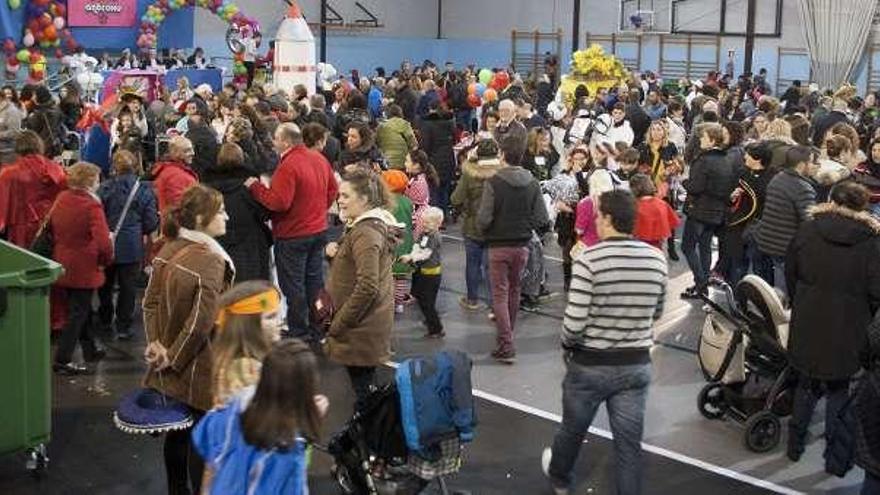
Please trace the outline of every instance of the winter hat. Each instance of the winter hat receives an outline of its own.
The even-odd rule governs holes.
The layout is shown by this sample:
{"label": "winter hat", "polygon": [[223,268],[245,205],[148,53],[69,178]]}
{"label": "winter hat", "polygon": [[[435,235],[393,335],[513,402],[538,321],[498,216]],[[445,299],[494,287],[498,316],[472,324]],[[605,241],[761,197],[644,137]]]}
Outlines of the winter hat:
{"label": "winter hat", "polygon": [[54,101],[52,95],[48,88],[44,86],[37,86],[35,93],[35,99],[37,105],[51,105]]}
{"label": "winter hat", "polygon": [[382,172],[382,177],[385,183],[391,192],[398,194],[402,193],[406,190],[408,183],[408,177],[403,171],[397,170],[387,170]]}

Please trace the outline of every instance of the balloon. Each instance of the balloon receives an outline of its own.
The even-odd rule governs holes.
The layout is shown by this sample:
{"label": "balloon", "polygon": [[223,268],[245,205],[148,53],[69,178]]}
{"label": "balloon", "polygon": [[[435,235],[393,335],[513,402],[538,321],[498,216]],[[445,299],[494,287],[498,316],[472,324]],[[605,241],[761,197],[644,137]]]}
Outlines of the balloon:
{"label": "balloon", "polygon": [[43,30],[43,34],[46,40],[52,42],[56,39],[58,34],[55,25],[50,25]]}
{"label": "balloon", "polygon": [[29,54],[29,63],[33,65],[38,63],[41,55],[37,52],[36,52]]}
{"label": "balloon", "polygon": [[30,47],[34,45],[35,41],[34,35],[29,31],[27,31],[22,40],[23,45],[27,47]]}
{"label": "balloon", "polygon": [[59,16],[60,17],[56,17],[53,21],[54,26],[56,29],[61,30],[65,27],[65,20],[64,18]]}
{"label": "balloon", "polygon": [[30,56],[30,52],[26,49],[22,49],[17,52],[16,56],[17,60],[23,63],[27,63],[29,60]]}
{"label": "balloon", "polygon": [[64,57],[63,51],[60,49],[56,49],[54,54],[56,58],[60,60],[61,59]]}
{"label": "balloon", "polygon": [[483,98],[485,101],[490,103],[496,101],[498,96],[496,90],[489,88],[484,93]]}
{"label": "balloon", "polygon": [[494,82],[495,86],[494,86],[496,90],[502,90],[506,88],[510,83],[510,78],[509,74],[505,71],[501,71],[496,74],[493,82]]}
{"label": "balloon", "polygon": [[493,74],[492,73],[489,69],[482,69],[479,73],[478,77],[480,82],[485,85],[488,85],[492,79]]}
{"label": "balloon", "polygon": [[8,4],[10,9],[13,10],[20,8],[21,4],[21,0],[8,0]]}
{"label": "balloon", "polygon": [[15,43],[11,38],[7,38],[4,42],[3,46],[3,50],[8,54],[14,53],[16,47]]}
{"label": "balloon", "polygon": [[486,89],[487,89],[485,84],[481,83],[477,83],[476,86],[476,93],[481,99],[483,95]]}
{"label": "balloon", "polygon": [[475,83],[472,83],[468,85],[467,91],[468,95],[472,95],[476,94],[477,90],[477,87]]}
{"label": "balloon", "polygon": [[40,16],[39,21],[40,25],[45,28],[46,27],[52,24],[54,20],[52,16],[47,13],[45,13]]}
{"label": "balloon", "polygon": [[468,103],[471,108],[477,108],[481,106],[482,104],[481,98],[476,94],[469,94],[467,100]]}

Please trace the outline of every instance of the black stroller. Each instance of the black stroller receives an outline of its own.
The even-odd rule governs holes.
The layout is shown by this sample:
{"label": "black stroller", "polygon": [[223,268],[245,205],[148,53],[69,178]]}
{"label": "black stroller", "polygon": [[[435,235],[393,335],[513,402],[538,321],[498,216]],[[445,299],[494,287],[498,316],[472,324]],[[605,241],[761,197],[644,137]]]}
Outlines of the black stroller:
{"label": "black stroller", "polygon": [[708,419],[731,418],[745,425],[744,444],[753,452],[767,452],[776,447],[781,439],[781,418],[791,414],[794,386],[797,380],[788,363],[787,350],[789,316],[774,289],[762,279],[754,275],[748,275],[733,289],[722,282],[721,286],[725,301],[719,303],[708,297],[703,298],[708,312],[702,331],[698,352],[700,366],[708,383],[699,393],[698,406],[700,413]]}
{"label": "black stroller", "polygon": [[461,447],[456,434],[435,445],[437,458],[432,461],[422,461],[408,451],[402,426],[399,395],[395,384],[388,384],[372,392],[339,433],[331,437],[326,450],[333,456],[335,463],[332,474],[344,495],[416,495],[426,489],[432,480],[436,480],[441,493],[445,495],[449,493],[442,475],[457,472],[461,463]]}

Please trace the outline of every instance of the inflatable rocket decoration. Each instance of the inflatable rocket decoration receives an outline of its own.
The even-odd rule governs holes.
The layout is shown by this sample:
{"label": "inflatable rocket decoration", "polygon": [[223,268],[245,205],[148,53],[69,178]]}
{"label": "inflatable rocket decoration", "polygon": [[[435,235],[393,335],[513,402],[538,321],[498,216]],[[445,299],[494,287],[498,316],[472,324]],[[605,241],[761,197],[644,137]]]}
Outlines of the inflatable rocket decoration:
{"label": "inflatable rocket decoration", "polygon": [[275,40],[274,63],[274,83],[276,87],[290,94],[296,85],[301,84],[307,88],[309,94],[314,94],[316,87],[316,51],[314,37],[298,5],[295,0],[288,0],[290,7],[285,18],[280,25]]}

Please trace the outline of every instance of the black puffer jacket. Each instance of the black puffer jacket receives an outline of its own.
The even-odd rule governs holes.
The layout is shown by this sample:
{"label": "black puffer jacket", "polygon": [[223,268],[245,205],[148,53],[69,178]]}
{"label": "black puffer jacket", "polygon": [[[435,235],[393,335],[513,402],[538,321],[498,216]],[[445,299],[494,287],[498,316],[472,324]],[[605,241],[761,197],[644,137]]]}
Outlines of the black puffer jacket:
{"label": "black puffer jacket", "polygon": [[272,244],[272,234],[266,223],[270,215],[253,197],[244,184],[244,180],[256,174],[243,168],[222,171],[215,168],[208,175],[205,183],[223,193],[225,209],[229,217],[225,235],[217,239],[233,260],[236,270],[236,282],[251,280],[269,280],[269,251]]}
{"label": "black puffer jacket", "polygon": [[701,154],[691,166],[690,177],[683,183],[688,195],[685,211],[689,218],[711,225],[720,225],[724,222],[731,194],[736,186],[738,179],[734,168],[724,151],[716,148],[708,150]]}
{"label": "black puffer jacket", "polygon": [[212,127],[204,123],[196,124],[190,123],[186,136],[192,143],[195,154],[194,154],[191,168],[201,176],[214,166],[216,162],[219,145],[215,134]]}
{"label": "black puffer jacket", "polygon": [[451,115],[444,112],[431,112],[421,121],[421,131],[420,142],[421,148],[428,155],[430,163],[434,165],[443,183],[451,181],[455,171],[455,158],[454,154],[455,136],[455,124]]}
{"label": "black puffer jacket", "polygon": [[859,370],[868,351],[866,330],[880,304],[880,223],[866,212],[857,212],[829,203],[812,208],[813,220],[805,223],[798,232],[791,244],[786,259],[786,281],[792,304],[788,351],[792,366],[806,377],[823,380],[840,380],[849,378]]}

